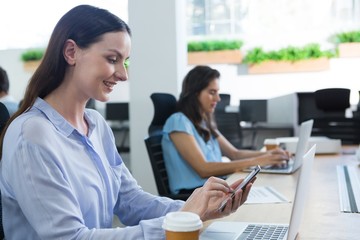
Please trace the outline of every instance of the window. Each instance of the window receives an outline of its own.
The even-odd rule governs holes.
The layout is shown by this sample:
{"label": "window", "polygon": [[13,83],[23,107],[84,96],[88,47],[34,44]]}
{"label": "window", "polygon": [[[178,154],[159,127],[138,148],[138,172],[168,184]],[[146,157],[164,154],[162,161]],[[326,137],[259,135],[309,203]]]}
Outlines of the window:
{"label": "window", "polygon": [[235,0],[188,0],[187,18],[188,28],[188,36],[217,36],[219,35],[226,36],[229,34],[238,34],[242,32],[241,21],[246,11],[246,7],[244,7],[245,1]]}
{"label": "window", "polygon": [[245,41],[245,45],[252,46],[260,45],[266,48],[276,48],[291,45],[303,45],[312,42],[322,43],[326,44],[330,35],[338,32],[359,29],[360,27],[360,0],[249,0],[188,0],[187,11],[187,33],[189,39],[204,38],[239,38]]}

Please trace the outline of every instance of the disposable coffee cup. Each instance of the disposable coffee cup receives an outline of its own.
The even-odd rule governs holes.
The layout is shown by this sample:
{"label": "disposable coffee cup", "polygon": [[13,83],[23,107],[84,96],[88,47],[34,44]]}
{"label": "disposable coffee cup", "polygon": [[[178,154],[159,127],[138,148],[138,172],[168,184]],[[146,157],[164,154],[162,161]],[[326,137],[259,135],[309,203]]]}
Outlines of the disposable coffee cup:
{"label": "disposable coffee cup", "polygon": [[199,238],[200,230],[203,226],[202,222],[200,218],[197,214],[189,212],[171,212],[166,215],[162,227],[165,231],[166,235],[166,240],[198,240]]}
{"label": "disposable coffee cup", "polygon": [[264,141],[264,145],[267,151],[277,148],[278,148],[279,144],[277,140],[275,139],[265,139]]}

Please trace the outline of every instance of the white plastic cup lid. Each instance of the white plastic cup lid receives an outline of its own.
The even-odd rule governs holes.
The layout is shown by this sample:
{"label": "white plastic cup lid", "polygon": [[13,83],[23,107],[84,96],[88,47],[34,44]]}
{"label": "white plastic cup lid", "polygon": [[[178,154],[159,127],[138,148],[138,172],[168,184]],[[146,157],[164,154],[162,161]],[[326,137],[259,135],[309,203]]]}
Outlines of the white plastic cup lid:
{"label": "white plastic cup lid", "polygon": [[278,145],[278,143],[277,139],[265,139],[264,141],[264,145]]}
{"label": "white plastic cup lid", "polygon": [[163,222],[162,228],[165,230],[176,232],[190,232],[201,229],[203,225],[201,220],[199,216],[197,214],[190,212],[171,212],[166,215],[166,216]]}

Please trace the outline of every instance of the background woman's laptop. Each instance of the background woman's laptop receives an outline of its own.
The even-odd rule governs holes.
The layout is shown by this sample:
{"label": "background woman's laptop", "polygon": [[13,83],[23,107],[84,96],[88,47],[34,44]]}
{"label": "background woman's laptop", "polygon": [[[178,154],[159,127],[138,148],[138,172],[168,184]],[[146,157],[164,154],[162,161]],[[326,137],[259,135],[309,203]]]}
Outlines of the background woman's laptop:
{"label": "background woman's laptop", "polygon": [[[304,122],[303,122],[300,127],[300,131],[298,141],[296,148],[295,156],[292,157],[288,162],[288,163],[282,166],[274,166],[262,167],[262,168],[261,172],[266,173],[274,173],[289,174],[294,172],[300,167],[302,163],[303,157],[307,150],[309,140],[311,135],[313,123],[313,120],[309,120]],[[252,170],[250,169],[246,169],[246,171]]]}
{"label": "background woman's laptop", "polygon": [[[217,221],[212,223],[200,236],[200,240],[213,240],[217,239],[226,240],[260,239],[271,239],[294,240],[298,232],[302,218],[303,212],[310,186],[310,180],[312,167],[316,149],[316,144],[305,154],[303,161],[304,160],[299,174],[296,191],[293,204],[290,222],[290,224],[261,223],[231,222],[225,222]],[[261,212],[257,213],[261,215]]]}

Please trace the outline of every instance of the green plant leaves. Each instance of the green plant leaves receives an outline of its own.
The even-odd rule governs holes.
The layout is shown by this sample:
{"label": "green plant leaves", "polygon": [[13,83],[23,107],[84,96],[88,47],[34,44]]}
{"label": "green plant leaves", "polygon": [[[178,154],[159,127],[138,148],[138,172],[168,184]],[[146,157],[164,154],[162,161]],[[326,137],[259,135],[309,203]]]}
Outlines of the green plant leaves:
{"label": "green plant leaves", "polygon": [[44,51],[43,49],[30,49],[32,50],[28,50],[22,53],[21,57],[22,61],[26,62],[27,61],[32,61],[39,60],[43,57]]}
{"label": "green plant leaves", "polygon": [[187,46],[188,52],[211,51],[226,50],[233,50],[240,49],[244,43],[240,40],[208,40],[206,41],[192,41],[188,42]]}
{"label": "green plant leaves", "polygon": [[343,43],[356,42],[360,42],[360,31],[351,31],[349,32],[345,32],[336,34],[335,37],[335,42],[338,43]]}
{"label": "green plant leaves", "polygon": [[267,60],[280,61],[289,61],[293,62],[306,59],[325,57],[329,58],[335,56],[335,53],[328,51],[322,51],[319,44],[312,43],[304,46],[305,47],[298,47],[290,46],[277,50],[266,52],[260,47],[255,48],[247,52],[246,56],[243,60],[244,63],[251,64],[258,64],[262,62]]}
{"label": "green plant leaves", "polygon": [[243,60],[244,63],[254,64],[258,64],[270,58],[268,57],[275,58],[277,57],[276,52],[274,52],[266,53],[261,47],[257,47],[250,51],[249,51]]}

